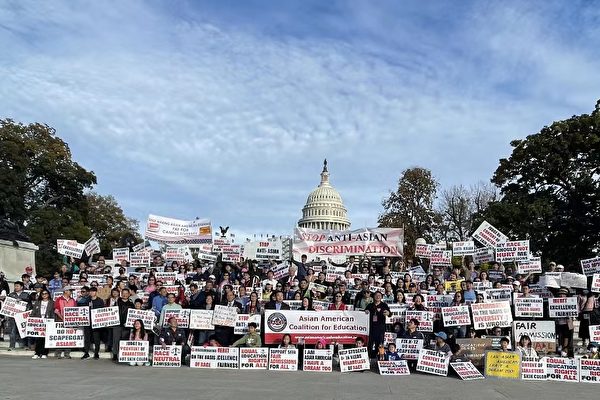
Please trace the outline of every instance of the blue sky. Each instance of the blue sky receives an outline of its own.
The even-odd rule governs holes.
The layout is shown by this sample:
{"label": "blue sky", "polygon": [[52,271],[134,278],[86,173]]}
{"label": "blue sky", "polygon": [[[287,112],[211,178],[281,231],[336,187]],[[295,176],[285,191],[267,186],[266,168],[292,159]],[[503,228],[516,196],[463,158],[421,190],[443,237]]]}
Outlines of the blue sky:
{"label": "blue sky", "polygon": [[54,127],[71,148],[75,159],[98,176],[97,192],[114,195],[127,213],[143,223],[149,213],[184,219],[207,217],[216,225],[229,225],[239,237],[255,233],[290,234],[308,194],[318,183],[323,158],[328,158],[332,183],[341,193],[354,227],[375,225],[384,198],[406,168],[420,165],[430,169],[443,187],[489,180],[500,158],[510,155],[509,141],[537,132],[552,121],[591,111],[600,95],[600,1],[374,1],[54,1],[48,2],[0,1],[0,116],[23,122],[43,122]]}

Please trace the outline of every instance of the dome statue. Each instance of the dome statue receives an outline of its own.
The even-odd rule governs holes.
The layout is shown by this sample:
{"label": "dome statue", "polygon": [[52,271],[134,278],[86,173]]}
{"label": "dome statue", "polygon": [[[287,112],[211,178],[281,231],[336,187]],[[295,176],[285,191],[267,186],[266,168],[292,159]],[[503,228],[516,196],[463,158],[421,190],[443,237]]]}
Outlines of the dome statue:
{"label": "dome statue", "polygon": [[329,174],[327,166],[327,161],[325,158],[323,169],[321,173],[321,181],[318,187],[311,192],[308,197],[305,205],[302,210],[302,217],[298,222],[298,227],[325,230],[347,230],[350,226],[350,222],[347,216],[347,210],[344,205],[341,197],[337,190],[330,185],[329,178]]}

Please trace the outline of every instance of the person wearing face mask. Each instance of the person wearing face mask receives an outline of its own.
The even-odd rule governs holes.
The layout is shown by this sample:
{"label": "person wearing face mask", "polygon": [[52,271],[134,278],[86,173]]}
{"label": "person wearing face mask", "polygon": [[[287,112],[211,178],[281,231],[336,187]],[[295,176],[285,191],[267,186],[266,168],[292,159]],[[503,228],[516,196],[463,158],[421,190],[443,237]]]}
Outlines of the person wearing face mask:
{"label": "person wearing face mask", "polygon": [[600,354],[598,350],[599,350],[600,344],[597,342],[592,342],[588,345],[588,349],[589,353],[583,356],[583,358],[592,359],[600,359]]}

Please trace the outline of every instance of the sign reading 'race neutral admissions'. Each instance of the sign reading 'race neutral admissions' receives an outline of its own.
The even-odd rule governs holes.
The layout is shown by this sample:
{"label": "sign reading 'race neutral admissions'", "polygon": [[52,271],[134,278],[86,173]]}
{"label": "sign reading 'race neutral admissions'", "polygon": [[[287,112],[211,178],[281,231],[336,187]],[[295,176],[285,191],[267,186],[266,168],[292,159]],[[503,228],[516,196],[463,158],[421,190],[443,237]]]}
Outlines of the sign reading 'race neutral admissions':
{"label": "sign reading 'race neutral admissions'", "polygon": [[152,367],[157,367],[176,368],[181,367],[182,346],[178,345],[169,345],[165,346],[157,345],[153,347]]}
{"label": "sign reading 'race neutral admissions'", "polygon": [[81,327],[90,326],[90,307],[65,307],[63,313],[63,321],[65,327]]}
{"label": "sign reading 'race neutral admissions'", "polygon": [[332,349],[304,349],[303,366],[303,371],[322,372],[332,372],[333,354]]}

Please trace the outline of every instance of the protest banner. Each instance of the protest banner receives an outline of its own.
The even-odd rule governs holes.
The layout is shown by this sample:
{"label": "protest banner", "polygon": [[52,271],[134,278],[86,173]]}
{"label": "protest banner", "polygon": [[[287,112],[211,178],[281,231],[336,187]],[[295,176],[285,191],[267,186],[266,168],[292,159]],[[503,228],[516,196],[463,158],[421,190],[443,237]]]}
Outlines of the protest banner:
{"label": "protest banner", "polygon": [[596,342],[600,343],[600,325],[590,325],[589,328],[590,342]]}
{"label": "protest banner", "polygon": [[494,253],[494,248],[484,247],[482,248],[476,248],[473,257],[473,262],[477,265],[481,265],[481,264],[494,261],[495,256]]}
{"label": "protest banner", "polygon": [[121,340],[119,343],[118,362],[124,362],[145,363],[149,361],[149,341],[131,341]]}
{"label": "protest banner", "polygon": [[587,277],[582,274],[573,273],[569,272],[562,272],[560,281],[562,286],[569,288],[587,289]]}
{"label": "protest banner", "polygon": [[56,322],[51,320],[47,320],[46,327],[46,333],[45,348],[84,348],[84,334],[82,329],[74,328],[65,328],[62,322]]}
{"label": "protest banner", "polygon": [[206,219],[197,219],[190,221],[180,220],[153,215],[149,215],[146,225],[145,238],[151,240],[161,243],[170,244],[201,244],[212,243],[212,232],[210,220]]}
{"label": "protest banner", "polygon": [[485,351],[492,349],[492,340],[489,338],[466,338],[464,339],[456,339],[456,344],[460,346],[461,352],[463,354],[477,367],[483,367],[484,363],[483,361],[485,356]]}
{"label": "protest banner", "polygon": [[483,292],[487,290],[492,288],[492,282],[488,281],[484,282],[473,282],[473,289],[478,292]]}
{"label": "protest banner", "polygon": [[444,327],[465,326],[471,326],[471,319],[469,310],[469,306],[453,306],[451,307],[446,307],[442,308],[442,315],[443,323]]}
{"label": "protest banner", "polygon": [[241,253],[240,255],[241,250],[241,246],[239,245],[228,245],[224,246],[221,246],[222,261],[225,262],[230,262],[235,263],[240,261]]}
{"label": "protest banner", "polygon": [[378,361],[378,369],[380,375],[387,375],[406,376],[410,375],[410,371],[406,360],[398,360],[396,361]]}
{"label": "protest banner", "polygon": [[368,354],[368,349],[365,347],[356,347],[358,348],[344,349],[338,351],[341,373],[346,372],[366,370],[370,370],[370,360]]}
{"label": "protest banner", "polygon": [[63,323],[66,328],[90,326],[90,308],[86,306],[84,307],[65,307],[63,311]]}
{"label": "protest banner", "polygon": [[213,310],[199,309],[192,309],[190,313],[189,324],[189,329],[196,330],[214,330],[214,326],[212,322],[213,318]]}
{"label": "protest banner", "polygon": [[57,239],[57,250],[58,254],[64,255],[68,257],[72,257],[80,260],[85,249],[85,244],[81,244],[74,240],[65,240]]}
{"label": "protest banner", "polygon": [[191,346],[190,363],[190,368],[221,369],[239,369],[239,348],[217,347]]}
{"label": "protest banner", "polygon": [[508,237],[490,224],[486,221],[483,221],[473,234],[472,237],[486,247],[495,248],[497,243],[502,242],[508,241]]}
{"label": "protest banner", "polygon": [[538,283],[542,287],[554,288],[559,289],[561,286],[561,280],[562,272],[547,272],[540,276]]}
{"label": "protest banner", "polygon": [[113,248],[112,253],[112,259],[123,266],[124,265],[129,261],[129,255],[130,251],[128,247],[123,247],[125,248]]}
{"label": "protest banner", "polygon": [[130,266],[135,267],[147,266],[152,262],[151,253],[146,251],[141,251],[139,252],[134,252],[130,253],[129,258]]}
{"label": "protest banner", "polygon": [[545,357],[546,367],[547,379],[551,381],[570,382],[579,382],[579,364],[577,359],[560,357]]}
{"label": "protest banner", "polygon": [[529,262],[529,240],[523,240],[519,241],[505,241],[496,243],[495,249],[496,253],[495,259],[499,262],[508,262],[512,261],[519,262]]}
{"label": "protest banner", "polygon": [[282,247],[283,247],[281,239],[277,238],[272,238],[272,239],[257,241],[253,241],[244,243],[243,255],[245,259],[258,260],[282,260]]}
{"label": "protest banner", "polygon": [[454,362],[450,364],[451,366],[460,378],[462,380],[471,380],[486,379],[473,364],[472,362]]}
{"label": "protest banner", "polygon": [[161,281],[165,285],[174,285],[177,279],[177,272],[155,272],[154,276],[155,274],[156,281]]}
{"label": "protest banner", "polygon": [[406,316],[405,323],[408,323],[409,320],[413,318],[419,320],[419,325],[418,330],[424,332],[433,332],[434,313],[430,311],[426,311],[406,310]]}
{"label": "protest banner", "polygon": [[216,305],[214,309],[213,314],[212,324],[222,326],[234,327],[237,320],[237,313],[238,311],[236,307],[229,307],[220,305]]}
{"label": "protest banner", "polygon": [[127,318],[125,323],[125,327],[133,327],[134,322],[139,319],[143,322],[145,330],[149,331],[153,330],[154,326],[155,316],[154,312],[152,310],[134,309],[129,309],[127,314]]}
{"label": "protest banner", "polygon": [[212,245],[208,244],[204,244],[206,245],[200,245],[200,246],[197,250],[197,256],[199,260],[207,261],[212,262],[216,262],[218,257],[218,255],[213,253]]}
{"label": "protest banner", "polygon": [[293,343],[302,338],[307,344],[314,344],[319,338],[323,338],[329,342],[334,342],[345,344],[354,344],[355,338],[360,337],[368,343],[369,321],[368,313],[360,311],[328,311],[320,313],[316,313],[309,311],[287,311],[265,310],[265,324],[263,328],[265,333],[265,344],[271,344],[280,343],[282,336],[287,333],[291,335]]}
{"label": "protest banner", "polygon": [[548,300],[549,318],[556,318],[577,317],[579,313],[578,308],[577,297],[558,297],[556,298],[549,298]]}
{"label": "protest banner", "polygon": [[457,242],[453,242],[452,245],[452,254],[454,257],[458,256],[462,256],[473,255],[475,252],[475,246],[474,241],[459,241]]}
{"label": "protest banner", "polygon": [[443,376],[447,376],[450,358],[445,356],[444,354],[433,350],[421,349],[419,353],[416,369],[417,371],[426,373],[431,374]]}
{"label": "protest banner", "polygon": [[100,248],[100,244],[98,238],[94,235],[92,235],[84,244],[84,250],[87,255],[91,257],[95,254],[100,253],[101,249]]}
{"label": "protest banner", "polygon": [[589,383],[600,383],[600,359],[589,359],[579,358],[579,366],[580,382]]}
{"label": "protest banner", "polygon": [[600,292],[600,274],[594,274],[592,279],[591,290],[592,292],[596,292],[596,293]]}
{"label": "protest banner", "polygon": [[305,371],[320,372],[332,372],[333,355],[333,351],[330,349],[308,349],[304,349],[303,365],[302,369]]}
{"label": "protest banner", "polygon": [[234,335],[245,335],[248,331],[248,325],[251,321],[257,324],[257,328],[256,330],[259,334],[261,330],[261,314],[251,314],[253,315],[245,314],[237,314],[234,330]]}
{"label": "protest banner", "polygon": [[302,301],[300,300],[286,300],[282,301],[286,304],[287,304],[290,306],[290,310],[299,310],[299,309],[302,305]]}
{"label": "protest banner", "polygon": [[338,279],[342,281],[345,281],[345,276],[346,268],[344,267],[338,267],[332,266],[327,269],[325,281],[331,283],[335,282]]}
{"label": "protest banner", "polygon": [[164,315],[163,327],[169,326],[169,319],[173,317],[176,318],[178,324],[178,328],[188,329],[189,325],[189,322],[191,309],[163,309]]}
{"label": "protest banner", "polygon": [[298,350],[295,348],[269,348],[269,364],[268,369],[278,371],[298,371]]}
{"label": "protest banner", "polygon": [[529,260],[520,262],[517,263],[517,273],[525,275],[531,273],[542,273],[541,257],[532,257],[530,254]]}
{"label": "protest banner", "polygon": [[4,301],[2,302],[0,310],[0,315],[5,315],[3,316],[14,318],[15,314],[24,312],[27,308],[27,302],[23,301],[10,297],[6,297]]}
{"label": "protest banner", "polygon": [[544,302],[543,298],[533,297],[515,297],[514,300],[515,313],[515,317],[539,318],[543,318],[543,308]]}
{"label": "protest banner", "polygon": [[547,380],[546,366],[545,359],[544,358],[540,359],[523,359],[521,362],[521,380],[539,380],[543,381]]}
{"label": "protest banner", "polygon": [[450,267],[452,264],[452,252],[449,250],[433,250],[430,259],[430,266],[437,266]]}
{"label": "protest banner", "polygon": [[185,262],[184,252],[178,247],[167,247],[164,252],[163,254],[166,264],[170,265],[174,262],[180,263],[180,264]]}
{"label": "protest banner", "polygon": [[485,369],[484,371],[485,377],[491,377],[511,379],[519,379],[521,375],[520,368],[520,353],[514,352],[486,351],[485,358]]}
{"label": "protest banner", "polygon": [[497,288],[495,289],[490,289],[486,290],[487,297],[487,301],[491,302],[495,302],[506,301],[511,302],[512,298],[513,288]]}
{"label": "protest banner", "polygon": [[26,334],[27,320],[30,314],[31,314],[31,310],[28,310],[23,312],[15,314],[14,321],[19,333],[19,336],[22,338],[26,337]]}
{"label": "protest banner", "polygon": [[502,301],[501,302],[487,303],[474,303],[470,305],[472,312],[472,314],[474,329],[478,330],[483,329],[490,329],[496,326],[501,327],[510,327],[512,322],[512,314],[509,301]]}
{"label": "protest banner", "polygon": [[531,340],[533,348],[539,353],[544,353],[556,351],[556,342],[557,336],[555,330],[555,321],[513,321],[513,332],[514,342],[518,343],[521,337],[525,335],[529,336]]}
{"label": "protest banner", "polygon": [[413,360],[417,360],[419,355],[420,350],[423,348],[424,341],[421,339],[413,339],[397,338],[395,342],[397,351],[398,354],[402,355],[402,359]]}
{"label": "protest banner", "polygon": [[158,345],[153,346],[152,367],[169,368],[176,368],[181,367],[182,347],[181,345],[166,345],[164,346]]}
{"label": "protest banner", "polygon": [[595,274],[600,274],[600,257],[594,257],[596,258],[585,259],[580,261],[580,264],[582,269],[582,273],[587,276],[591,276]]}
{"label": "protest banner", "polygon": [[94,309],[91,310],[91,321],[92,329],[95,329],[107,327],[116,326],[120,324],[119,313],[119,306],[113,306],[109,307]]}
{"label": "protest banner", "polygon": [[407,304],[397,303],[390,303],[388,305],[390,312],[390,316],[386,317],[386,324],[393,324],[396,322],[401,322],[404,324],[406,317]]}
{"label": "protest banner", "polygon": [[432,253],[434,249],[434,245],[432,244],[416,244],[415,252],[415,256],[418,257],[426,258],[430,258]]}
{"label": "protest banner", "polygon": [[340,257],[355,255],[398,257],[403,255],[404,234],[403,229],[391,228],[366,228],[350,231],[340,231],[318,230],[303,228],[295,228],[292,249],[295,259],[300,259],[301,255],[306,254],[309,262],[319,258]]}
{"label": "protest banner", "polygon": [[247,348],[243,347],[239,349],[239,363],[240,369],[268,369],[268,364],[269,348],[263,348],[265,347],[257,348]]}
{"label": "protest banner", "polygon": [[26,329],[25,336],[30,337],[41,338],[46,336],[46,324],[49,320],[42,318],[35,318],[29,316],[27,319]]}

